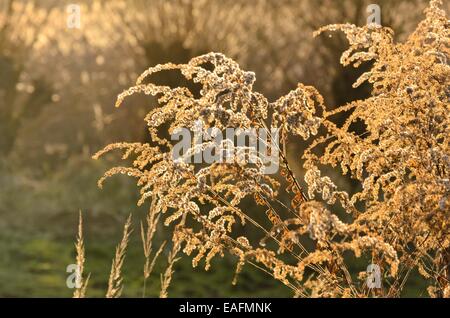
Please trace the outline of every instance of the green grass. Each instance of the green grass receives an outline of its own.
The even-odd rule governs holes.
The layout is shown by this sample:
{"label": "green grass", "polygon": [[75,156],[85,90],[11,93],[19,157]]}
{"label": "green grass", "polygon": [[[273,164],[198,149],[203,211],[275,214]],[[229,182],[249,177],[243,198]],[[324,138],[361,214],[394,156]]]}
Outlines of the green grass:
{"label": "green grass", "polygon": [[[66,270],[67,265],[73,263],[75,255],[72,241],[68,240],[35,237],[27,239],[16,239],[11,242],[10,238],[1,237],[0,252],[3,256],[0,261],[0,297],[71,297],[73,291],[66,286],[66,281],[68,274]],[[229,256],[222,259],[214,259],[212,269],[207,272],[201,267],[193,269],[191,265],[191,258],[184,256],[176,265],[172,284],[169,290],[170,297],[282,297],[290,297],[290,291],[281,284],[270,279],[265,274],[248,267],[240,274],[238,285],[231,285],[236,260]],[[86,241],[86,273],[91,273],[87,294],[88,297],[103,297],[107,288],[107,282],[115,245],[116,238],[97,240],[93,237],[88,237]],[[144,261],[140,241],[135,239],[130,242],[123,270],[124,274],[123,297],[142,297],[143,285],[142,265]],[[163,254],[147,284],[146,297],[155,297],[159,295],[160,284],[159,275],[164,270],[167,255]]]}

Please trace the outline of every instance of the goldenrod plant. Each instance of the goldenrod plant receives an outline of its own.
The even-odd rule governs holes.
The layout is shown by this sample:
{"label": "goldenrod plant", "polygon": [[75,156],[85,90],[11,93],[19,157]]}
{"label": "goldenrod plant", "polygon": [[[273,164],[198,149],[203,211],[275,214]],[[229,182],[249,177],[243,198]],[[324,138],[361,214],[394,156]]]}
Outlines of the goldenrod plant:
{"label": "goldenrod plant", "polygon": [[[172,251],[169,257],[169,267],[162,279],[162,297],[166,297],[173,265],[179,252],[192,256],[192,266],[202,266],[208,270],[214,257],[229,253],[237,257],[236,277],[245,265],[264,271],[291,289],[295,297],[400,297],[412,270],[417,270],[429,281],[428,294],[434,297],[450,297],[449,174],[449,53],[449,23],[440,0],[432,0],[426,11],[426,17],[404,42],[395,42],[392,29],[375,24],[358,27],[352,24],[330,25],[320,29],[314,34],[342,31],[351,45],[341,56],[341,64],[357,66],[370,62],[370,68],[354,84],[354,88],[365,82],[371,83],[371,97],[333,108],[327,107],[321,95],[314,87],[298,84],[297,88],[273,102],[254,90],[255,74],[242,70],[236,62],[220,53],[208,53],[194,58],[185,64],[160,64],[145,71],[131,87],[118,96],[116,106],[120,106],[125,98],[135,93],[156,96],[159,103],[145,117],[151,139],[150,143],[117,143],[109,145],[94,155],[95,160],[113,150],[122,150],[124,159],[133,158],[130,166],[113,167],[99,181],[100,188],[105,179],[116,174],[125,174],[136,178],[141,194],[139,206],[150,200],[152,207],[148,218],[150,234],[143,234],[144,246],[149,246],[155,222],[161,217],[172,233]],[[165,128],[170,135],[182,128],[198,131],[198,126],[221,131],[227,128],[280,130],[280,143],[274,151],[279,155],[280,169],[277,175],[264,174],[261,163],[244,160],[195,164],[173,158],[173,141],[160,134]],[[347,264],[349,252],[358,258],[366,254],[379,269],[382,283],[378,289],[368,285],[367,271],[352,272]],[[161,86],[150,81],[154,73],[177,70],[188,80],[201,86],[198,92],[182,87]],[[302,173],[293,173],[286,151],[288,138],[302,138],[308,146],[297,158],[303,162]],[[360,184],[353,193],[340,188],[326,172],[330,171],[341,174]],[[201,144],[192,144],[189,154],[193,155],[206,149],[212,141],[206,137]],[[242,236],[238,227],[260,232],[260,239]],[[242,203],[251,199],[260,210],[247,211],[242,208]],[[265,213],[268,222],[256,222],[254,213]],[[279,200],[279,192],[289,192],[290,202]],[[342,124],[334,120],[339,114],[347,114]],[[353,128],[356,124],[364,127],[358,131]]]}
{"label": "goldenrod plant", "polygon": [[[105,179],[119,173],[136,178],[141,196],[138,204],[151,203],[147,232],[142,230],[147,259],[154,225],[160,219],[172,232],[172,250],[169,256],[169,268],[162,277],[162,297],[166,297],[173,266],[180,252],[192,257],[192,266],[202,266],[208,270],[214,257],[229,253],[237,257],[235,284],[242,267],[248,265],[265,272],[290,288],[295,297],[400,297],[412,271],[418,270],[429,282],[428,292],[431,297],[450,297],[449,174],[449,99],[450,95],[449,38],[449,22],[440,0],[432,0],[425,12],[426,17],[404,42],[395,42],[393,29],[374,24],[358,27],[352,24],[330,25],[319,29],[315,34],[343,31],[349,42],[349,48],[340,56],[342,65],[358,67],[369,62],[370,68],[354,84],[354,88],[368,81],[371,87],[371,96],[334,108],[328,107],[317,89],[303,84],[275,101],[271,101],[253,89],[256,74],[241,69],[235,61],[220,53],[209,53],[195,57],[185,64],[166,63],[151,67],[139,76],[135,84],[117,97],[117,107],[130,95],[141,94],[156,96],[158,103],[145,117],[151,139],[149,143],[113,143],[94,155],[95,160],[113,150],[123,151],[123,159],[131,159],[131,165],[111,168],[99,181],[100,188]],[[244,129],[257,128],[267,130],[270,141],[272,129],[278,128],[280,141],[276,150],[280,166],[278,174],[265,174],[261,161],[239,160],[197,164],[173,158],[174,142],[167,137],[183,128],[198,132],[199,127],[221,131],[229,127]],[[368,283],[366,271],[352,272],[347,263],[349,256],[370,258],[369,263],[378,267],[382,284],[375,288]],[[187,80],[200,86],[198,91],[184,87],[171,87],[151,83],[152,74],[176,70]],[[331,170],[359,184],[352,193],[340,188],[328,174]],[[298,137],[307,143],[306,149],[295,157],[287,156],[287,140]],[[211,145],[211,134],[200,143],[192,143],[187,154],[195,155]],[[302,160],[304,169],[299,173],[292,170],[290,160]],[[249,200],[260,208],[250,213],[242,207]],[[260,236],[257,240],[241,235],[241,227]],[[279,199],[281,191],[290,194],[290,203]],[[266,223],[255,219],[256,212],[266,216]],[[339,123],[334,119],[344,114],[346,121]]]}

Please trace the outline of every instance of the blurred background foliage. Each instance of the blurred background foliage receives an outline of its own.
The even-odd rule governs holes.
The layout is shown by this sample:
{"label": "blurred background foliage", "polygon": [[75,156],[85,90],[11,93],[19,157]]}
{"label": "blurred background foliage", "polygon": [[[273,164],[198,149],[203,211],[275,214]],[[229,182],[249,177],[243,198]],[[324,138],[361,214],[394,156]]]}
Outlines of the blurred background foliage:
{"label": "blurred background foliage", "polygon": [[[256,89],[273,100],[293,89],[300,82],[317,87],[330,107],[368,96],[370,87],[351,88],[351,84],[362,71],[340,66],[338,58],[348,43],[338,34],[313,38],[312,32],[322,25],[347,22],[363,25],[367,18],[366,6],[374,1],[356,0],[220,0],[130,0],[112,1],[0,0],[0,296],[71,296],[72,291],[66,287],[66,266],[74,262],[74,244],[79,209],[83,211],[85,228],[86,271],[92,273],[87,296],[104,296],[115,244],[119,241],[126,215],[132,212],[135,230],[125,264],[124,296],[141,296],[143,256],[138,230],[146,208],[136,208],[137,190],[132,180],[120,176],[109,182],[102,191],[97,188],[96,181],[118,158],[94,162],[90,157],[94,152],[112,141],[146,141],[147,135],[143,118],[154,102],[150,99],[132,97],[119,111],[113,107],[117,94],[131,85],[139,73],[148,67],[163,62],[186,62],[194,56],[211,51],[219,51],[235,59],[243,69],[254,71],[257,76]],[[244,270],[236,287],[231,285],[236,260],[228,256],[216,263],[209,272],[191,266],[191,259],[184,257],[177,265],[169,296],[245,296],[249,297],[290,296],[288,289],[251,269]],[[381,8],[382,24],[394,28],[398,40],[403,40],[421,19],[427,0],[377,0]],[[68,3],[81,5],[81,28],[68,28]],[[300,158],[302,143],[291,140],[289,157],[296,167],[296,172],[302,180]],[[158,275],[165,265],[163,256],[158,264],[147,290],[147,296],[157,296],[160,286]],[[188,85],[175,74],[168,73],[155,79],[171,86]],[[409,296],[421,296],[426,294],[418,277],[409,290]],[[157,240],[168,239],[162,225]],[[338,184],[350,189],[354,185],[343,179]],[[364,268],[364,260],[354,261],[355,265]]]}

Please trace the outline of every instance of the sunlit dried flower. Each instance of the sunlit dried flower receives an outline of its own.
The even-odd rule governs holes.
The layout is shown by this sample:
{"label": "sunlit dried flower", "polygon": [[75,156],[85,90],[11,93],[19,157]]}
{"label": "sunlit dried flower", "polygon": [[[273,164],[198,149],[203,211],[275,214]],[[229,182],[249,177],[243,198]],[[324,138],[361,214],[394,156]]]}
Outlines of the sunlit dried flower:
{"label": "sunlit dried flower", "polygon": [[[137,79],[136,84],[119,95],[116,105],[120,106],[126,97],[139,93],[156,96],[159,104],[145,117],[152,143],[115,143],[96,154],[94,159],[116,148],[124,151],[124,158],[135,157],[131,167],[118,167],[110,169],[98,183],[115,174],[127,174],[136,178],[141,191],[140,205],[151,197],[156,209],[164,218],[164,225],[175,224],[172,252],[169,257],[169,267],[163,276],[161,297],[166,297],[178,251],[193,255],[192,266],[197,266],[204,261],[206,271],[210,268],[213,257],[229,252],[238,258],[236,276],[246,263],[262,270],[292,289],[295,296],[332,297],[365,297],[371,294],[364,282],[354,282],[347,268],[344,252],[351,250],[356,257],[367,255],[382,268],[388,287],[382,296],[399,296],[411,269],[417,267],[424,276],[432,277],[435,287],[429,289],[431,295],[448,295],[449,263],[450,255],[448,197],[450,192],[449,177],[449,63],[449,24],[439,0],[432,0],[426,18],[404,43],[395,43],[392,29],[370,25],[361,28],[350,24],[325,26],[317,32],[342,30],[348,39],[350,47],[342,54],[341,64],[357,66],[372,61],[372,67],[354,83],[355,87],[367,82],[373,85],[372,97],[329,110],[316,88],[299,84],[296,89],[272,103],[262,95],[253,91],[255,73],[242,71],[236,62],[220,53],[209,53],[194,58],[185,64],[168,63],[149,68]],[[289,136],[299,136],[310,143],[303,154],[308,200],[289,164],[282,145],[279,154],[283,166],[280,173],[287,186],[284,190],[291,196],[290,207],[278,199],[278,193],[283,189],[281,183],[263,174],[260,168],[245,161],[197,165],[173,160],[170,152],[173,148],[172,142],[159,133],[165,126],[169,133],[185,127],[197,132],[204,128],[280,128],[283,141]],[[198,94],[185,87],[172,88],[147,82],[149,76],[160,71],[178,71],[187,79],[202,86]],[[323,166],[328,166],[359,183],[360,187],[352,193],[340,189]],[[260,224],[250,212],[243,210],[242,201],[253,198],[268,220],[269,226]],[[236,233],[234,224],[239,223],[261,233],[260,247],[255,247],[255,242]],[[188,157],[207,148],[207,142],[201,145],[192,144]],[[342,125],[335,124],[333,115],[350,112]],[[364,132],[358,135],[352,127],[356,123],[364,124]],[[347,212],[349,221],[342,222],[339,210]],[[313,248],[305,248],[307,241],[314,241]],[[317,193],[321,193],[321,200],[315,198]]]}

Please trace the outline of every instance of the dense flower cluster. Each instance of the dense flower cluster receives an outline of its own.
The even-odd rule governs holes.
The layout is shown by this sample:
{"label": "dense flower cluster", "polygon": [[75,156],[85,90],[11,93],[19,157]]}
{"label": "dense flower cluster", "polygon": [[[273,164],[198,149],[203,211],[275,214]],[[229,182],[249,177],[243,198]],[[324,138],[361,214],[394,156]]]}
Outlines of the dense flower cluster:
{"label": "dense flower cluster", "polygon": [[[130,143],[113,144],[96,154],[95,159],[114,149],[124,150],[124,159],[135,156],[131,167],[115,167],[106,173],[99,185],[108,177],[120,173],[135,177],[141,189],[141,204],[151,198],[153,213],[163,215],[165,225],[175,224],[170,266],[176,261],[175,255],[181,250],[188,255],[195,254],[191,263],[196,267],[203,260],[208,271],[212,257],[228,252],[238,257],[237,275],[246,263],[264,270],[293,290],[295,296],[332,297],[366,297],[372,294],[390,297],[399,296],[412,269],[416,268],[430,280],[429,294],[444,296],[450,295],[448,262],[450,258],[449,219],[449,83],[449,23],[439,1],[433,0],[426,12],[426,18],[404,43],[394,43],[392,29],[376,26],[333,25],[320,29],[317,34],[341,29],[347,37],[351,47],[342,55],[341,64],[358,66],[371,61],[371,69],[355,82],[355,87],[367,81],[373,85],[372,97],[330,110],[315,88],[299,84],[297,88],[274,102],[253,90],[256,74],[241,70],[236,62],[219,53],[210,53],[194,58],[186,64],[167,63],[150,68],[138,78],[135,85],[119,95],[116,106],[120,106],[126,97],[138,93],[156,96],[159,104],[145,117],[152,140],[152,144]],[[298,135],[310,143],[303,154],[307,192],[304,192],[285,155],[285,142],[280,143],[279,155],[282,166],[279,178],[268,177],[255,165],[233,163],[191,164],[175,161],[171,155],[173,145],[163,130],[169,133],[185,127],[195,130],[199,122],[203,128],[280,128],[282,141]],[[379,292],[369,289],[364,280],[356,281],[346,265],[346,251],[352,251],[356,257],[366,256],[381,267],[384,285]],[[178,71],[188,80],[200,85],[199,93],[182,86],[174,88],[150,83],[152,73]],[[326,173],[326,165],[361,184],[354,194],[341,190]],[[243,201],[251,199],[266,213],[268,224],[262,224],[243,208]],[[259,242],[237,234],[235,224],[257,229],[262,234]],[[337,124],[333,119],[336,114],[349,113],[344,124]],[[278,196],[282,190],[292,195],[290,204],[281,201]],[[354,129],[355,123],[364,126],[363,133],[357,133]],[[346,223],[338,212],[342,209],[349,214]],[[165,280],[170,282],[171,268]]]}

